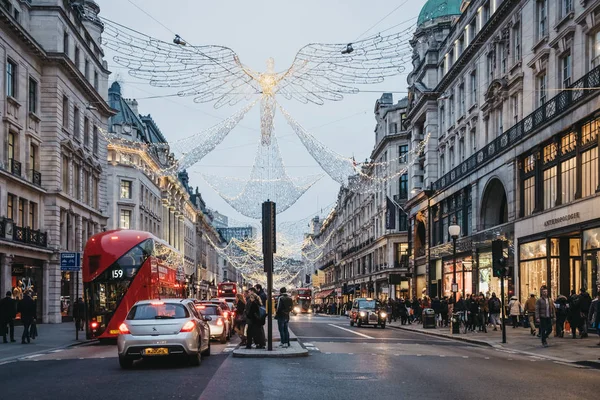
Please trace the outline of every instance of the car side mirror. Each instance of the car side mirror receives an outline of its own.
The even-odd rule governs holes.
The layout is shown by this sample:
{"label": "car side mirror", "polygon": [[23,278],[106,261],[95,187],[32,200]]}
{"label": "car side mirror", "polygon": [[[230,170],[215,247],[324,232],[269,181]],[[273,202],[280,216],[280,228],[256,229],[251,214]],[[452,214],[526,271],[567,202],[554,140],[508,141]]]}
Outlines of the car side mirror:
{"label": "car side mirror", "polygon": [[212,321],[212,317],[208,316],[204,316],[203,319],[203,321],[207,322]]}

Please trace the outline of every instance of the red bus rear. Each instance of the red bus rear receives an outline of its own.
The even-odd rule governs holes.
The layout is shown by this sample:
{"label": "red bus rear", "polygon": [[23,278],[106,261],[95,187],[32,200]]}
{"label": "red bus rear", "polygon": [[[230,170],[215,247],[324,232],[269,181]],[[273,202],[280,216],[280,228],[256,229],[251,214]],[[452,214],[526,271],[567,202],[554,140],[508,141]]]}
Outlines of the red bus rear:
{"label": "red bus rear", "polygon": [[87,337],[104,339],[117,338],[119,331],[118,327],[124,320],[128,311],[137,301],[158,298],[184,298],[185,286],[177,280],[177,266],[182,264],[182,257],[178,252],[166,243],[147,232],[130,230],[114,230],[92,236],[85,246],[82,264],[85,302],[87,306],[86,313],[86,327]]}
{"label": "red bus rear", "polygon": [[222,283],[218,283],[217,287],[218,291],[217,292],[217,296],[220,298],[235,299],[237,292],[238,294],[238,290],[237,283],[235,282],[220,282]]}

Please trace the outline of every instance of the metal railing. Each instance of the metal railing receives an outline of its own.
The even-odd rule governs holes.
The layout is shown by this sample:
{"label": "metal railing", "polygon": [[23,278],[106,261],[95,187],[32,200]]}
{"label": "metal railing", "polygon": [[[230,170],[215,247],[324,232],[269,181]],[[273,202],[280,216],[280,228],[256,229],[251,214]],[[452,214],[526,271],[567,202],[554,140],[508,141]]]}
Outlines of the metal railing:
{"label": "metal railing", "polygon": [[29,244],[41,247],[47,247],[47,233],[36,230],[26,227],[17,226],[12,220],[2,217],[0,220],[0,238],[22,243]]}
{"label": "metal railing", "polygon": [[482,166],[495,159],[501,154],[514,146],[522,139],[543,125],[557,118],[564,112],[574,105],[596,93],[600,85],[600,65],[574,83],[568,88],[560,92],[502,134],[443,176],[433,184],[433,189],[437,191],[442,190],[456,183]]}

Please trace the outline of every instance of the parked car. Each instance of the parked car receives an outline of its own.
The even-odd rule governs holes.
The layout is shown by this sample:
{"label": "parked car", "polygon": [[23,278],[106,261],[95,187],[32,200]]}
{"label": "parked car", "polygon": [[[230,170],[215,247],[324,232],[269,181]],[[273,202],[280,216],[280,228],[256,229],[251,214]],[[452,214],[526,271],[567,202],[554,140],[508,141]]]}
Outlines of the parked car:
{"label": "parked car", "polygon": [[387,314],[385,309],[382,305],[380,301],[370,298],[358,298],[353,301],[352,308],[349,315],[350,321],[350,326],[354,326],[355,323],[359,327],[367,325],[381,326],[381,328],[385,328],[386,324]]}
{"label": "parked car", "polygon": [[218,339],[223,345],[230,338],[232,326],[229,321],[229,319],[225,316],[221,307],[217,304],[205,303],[203,302],[196,305],[197,310],[203,315],[211,318],[211,321],[209,322],[211,334],[211,339]]}
{"label": "parked car", "polygon": [[145,358],[157,358],[174,356],[187,358],[191,365],[198,366],[201,362],[201,357],[210,355],[210,339],[211,333],[209,325],[211,318],[198,313],[192,300],[186,299],[163,299],[137,301],[129,311],[125,320],[119,327],[120,332],[117,339],[117,343],[119,363],[122,368],[130,368],[136,359]]}

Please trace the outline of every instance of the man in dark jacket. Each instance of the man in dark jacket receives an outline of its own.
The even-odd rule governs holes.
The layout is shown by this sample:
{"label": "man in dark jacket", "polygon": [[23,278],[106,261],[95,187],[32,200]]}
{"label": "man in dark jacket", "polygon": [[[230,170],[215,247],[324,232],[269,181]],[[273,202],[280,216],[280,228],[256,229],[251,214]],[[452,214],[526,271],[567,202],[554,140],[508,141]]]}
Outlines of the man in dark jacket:
{"label": "man in dark jacket", "polygon": [[82,321],[85,317],[85,306],[82,298],[81,297],[74,303],[73,310],[73,317],[75,321],[76,329],[76,330],[80,331],[84,331]]}
{"label": "man in dark jacket", "polygon": [[259,296],[262,302],[262,305],[266,307],[267,305],[267,295],[260,284],[256,284],[255,287],[257,295]]}
{"label": "man in dark jacket", "polygon": [[581,288],[579,297],[580,297],[581,326],[580,329],[582,339],[588,336],[588,315],[592,301],[591,297],[585,288]]}
{"label": "man in dark jacket", "polygon": [[280,290],[280,296],[277,303],[276,314],[275,318],[277,319],[280,336],[280,347],[286,348],[290,346],[289,332],[288,327],[290,317],[290,313],[293,307],[293,302],[291,298],[287,295],[287,290],[284,286]]}
{"label": "man in dark jacket", "polygon": [[581,326],[582,322],[581,319],[581,315],[580,298],[573,289],[569,298],[569,304],[568,321],[570,325],[573,339],[577,338],[577,332],[578,328],[581,336],[583,336],[583,332],[581,330]]}
{"label": "man in dark jacket", "polygon": [[12,297],[11,291],[6,291],[6,297],[0,300],[0,330],[2,334],[4,343],[7,343],[7,334],[10,333],[10,341],[15,343],[14,334],[14,319],[16,315],[16,306],[15,301]]}
{"label": "man in dark jacket", "polygon": [[[267,296],[266,292],[265,292],[260,284],[256,284],[255,287],[255,291],[257,295],[260,299],[261,300],[261,304],[260,306],[264,307],[267,313],[271,311],[266,308],[268,307]],[[258,330],[259,340],[262,344],[266,343],[266,337],[265,332],[263,327],[261,326]],[[262,318],[260,322],[262,326],[263,325],[265,324],[266,319]]]}
{"label": "man in dark jacket", "polygon": [[28,290],[24,295],[22,300],[18,303],[18,310],[21,314],[21,319],[23,323],[24,329],[22,337],[22,344],[30,343],[30,327],[36,314],[36,306],[34,300],[30,297],[30,293]]}
{"label": "man in dark jacket", "polygon": [[497,329],[498,324],[502,329],[502,324],[500,320],[501,306],[501,300],[497,297],[495,293],[492,293],[492,295],[488,302],[488,307],[491,321],[495,332]]}

